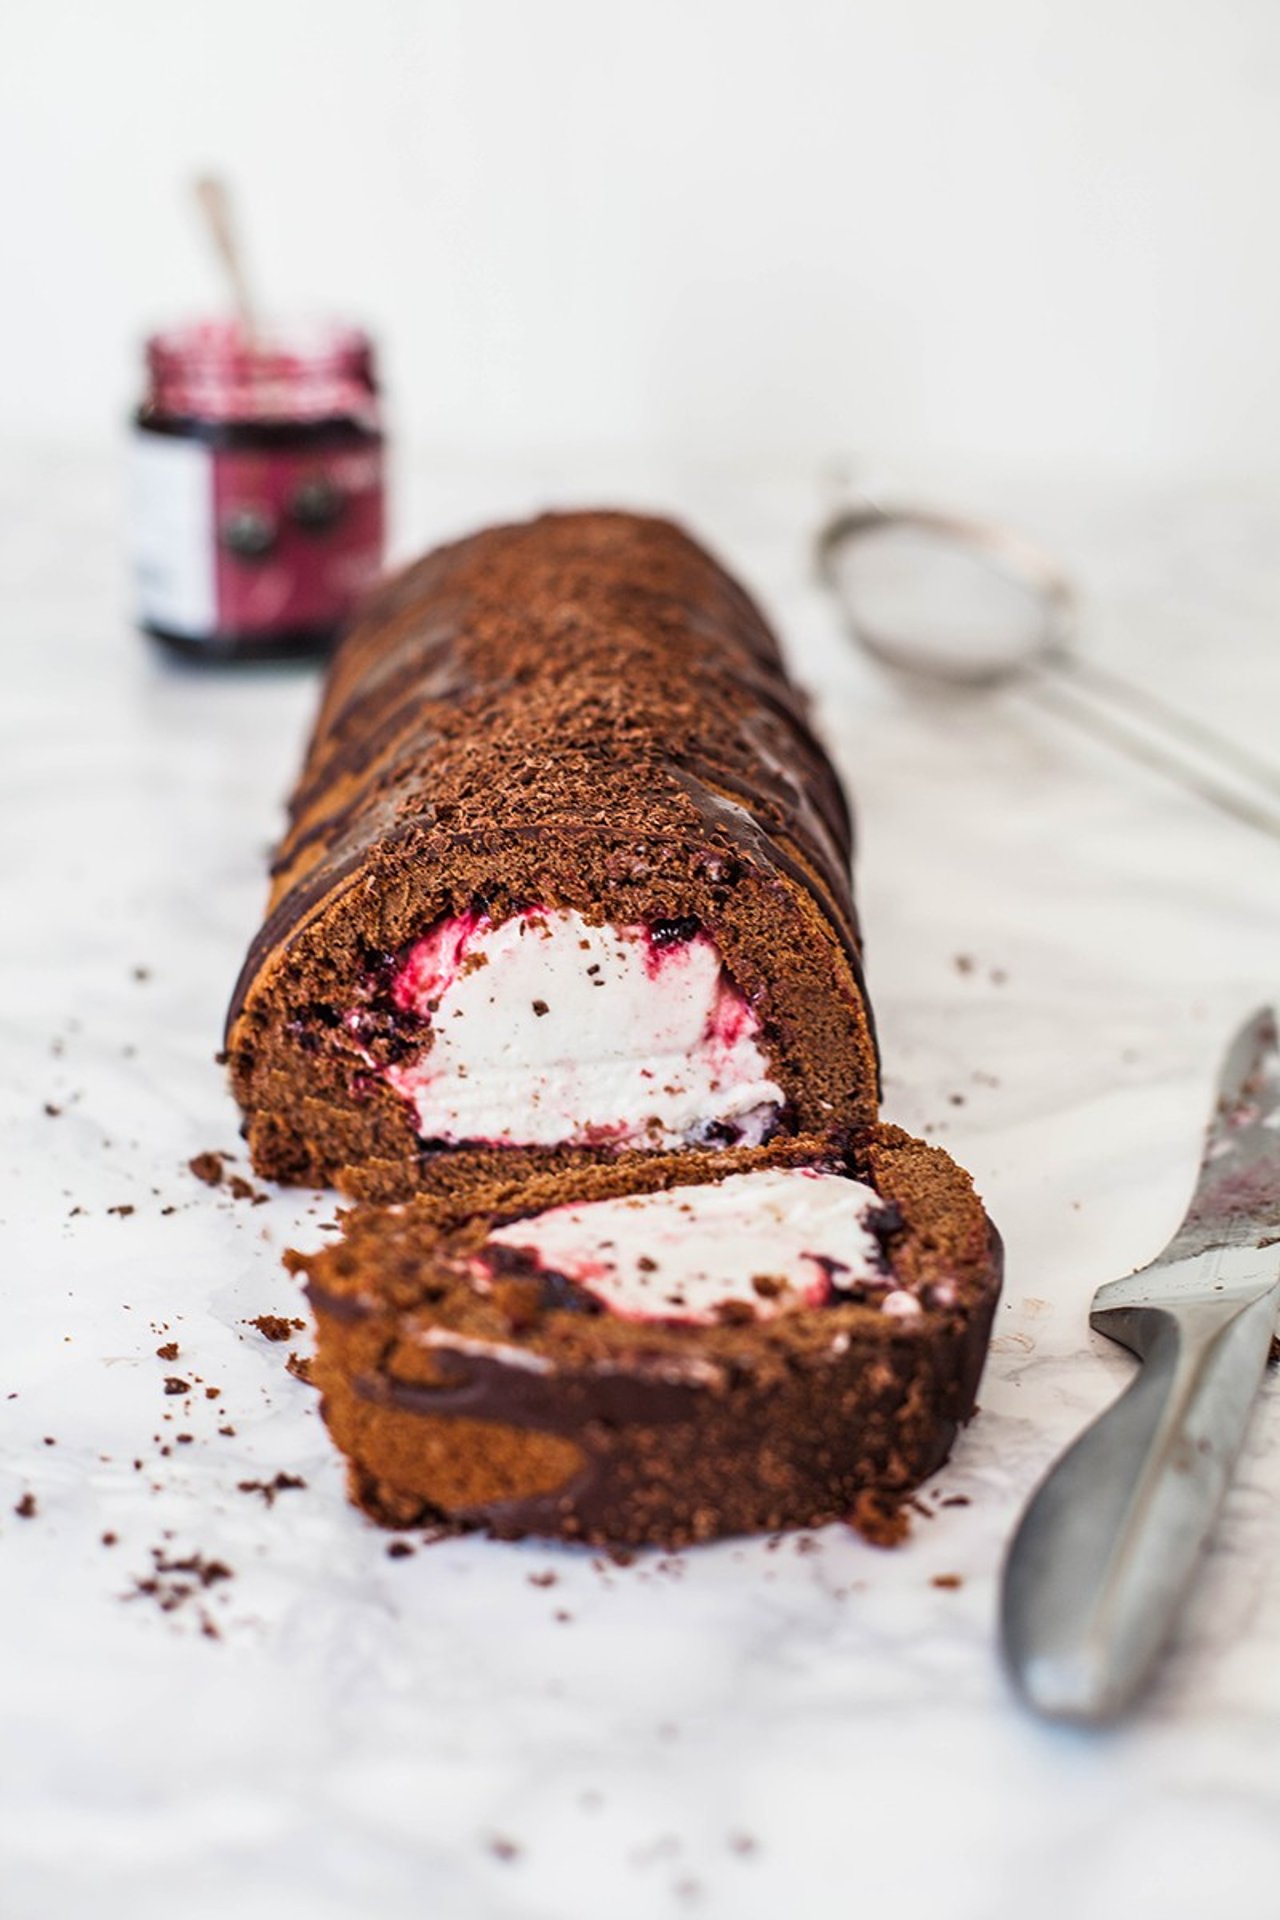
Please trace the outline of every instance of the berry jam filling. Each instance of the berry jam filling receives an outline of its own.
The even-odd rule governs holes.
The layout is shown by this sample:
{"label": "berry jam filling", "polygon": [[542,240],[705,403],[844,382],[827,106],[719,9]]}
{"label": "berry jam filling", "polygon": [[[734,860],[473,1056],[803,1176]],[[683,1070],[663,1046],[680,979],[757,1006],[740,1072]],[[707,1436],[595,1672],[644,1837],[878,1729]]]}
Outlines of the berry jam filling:
{"label": "berry jam filling", "polygon": [[370,954],[352,1004],[341,1018],[343,1037],[358,1055],[362,1072],[391,1087],[413,1110],[419,1138],[431,1147],[584,1145],[658,1150],[675,1146],[759,1145],[786,1123],[787,1107],[762,1046],[762,1021],[725,971],[714,941],[696,916],[681,916],[621,927],[589,923],[572,911],[531,906],[496,923],[478,900],[466,912],[446,918],[398,954]]}
{"label": "berry jam filling", "polygon": [[885,1242],[902,1227],[901,1216],[867,1185],[845,1175],[807,1167],[732,1174],[722,1181],[552,1209],[496,1226],[472,1266],[473,1285],[486,1293],[503,1277],[542,1281],[541,1305],[582,1312],[584,1294],[601,1310],[627,1320],[685,1324],[746,1323],[804,1309],[859,1303],[904,1320],[920,1315],[923,1302],[898,1281],[885,1256]]}

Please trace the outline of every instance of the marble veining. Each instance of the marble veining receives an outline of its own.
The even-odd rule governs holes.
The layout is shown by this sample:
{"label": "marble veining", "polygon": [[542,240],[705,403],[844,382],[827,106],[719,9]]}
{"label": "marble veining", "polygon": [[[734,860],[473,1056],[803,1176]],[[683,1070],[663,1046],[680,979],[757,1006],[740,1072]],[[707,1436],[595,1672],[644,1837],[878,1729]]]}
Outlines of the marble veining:
{"label": "marble veining", "polygon": [[[274,1192],[261,1205],[192,1179],[190,1156],[241,1144],[214,1055],[223,1005],[264,895],[264,861],[315,698],[307,673],[203,675],[156,661],[129,630],[115,536],[116,473],[100,460],[36,451],[0,466],[4,686],[0,699],[0,1048],[0,1210],[5,1333],[0,1353],[0,1908],[7,1916],[451,1920],[882,1914],[988,1919],[1276,1914],[1280,1903],[1280,1404],[1269,1383],[1202,1580],[1146,1710],[1101,1738],[1043,1729],[1013,1706],[993,1656],[997,1562],[1020,1505],[1054,1454],[1128,1377],[1128,1359],[1085,1329],[1091,1289],[1150,1258],[1181,1213],[1219,1051],[1239,1018],[1280,988],[1280,846],[1251,837],[1009,692],[990,702],[916,700],[848,652],[811,580],[803,541],[822,500],[810,475],[693,474],[613,461],[575,470],[415,471],[411,523],[425,539],[554,498],[674,505],[717,540],[776,613],[859,804],[859,888],[892,1117],[945,1143],[972,1169],[1008,1244],[1008,1283],[976,1423],[923,1497],[910,1543],[888,1554],[839,1529],[616,1564],[584,1552],[468,1541],[423,1545],[403,1559],[348,1506],[308,1388],[285,1369],[306,1332],[268,1341],[254,1319],[303,1316],[280,1250],[325,1234],[334,1196]],[[1153,496],[973,477],[967,502],[1011,514],[1066,555],[1089,590],[1085,643],[1264,751],[1277,752],[1280,489]]]}

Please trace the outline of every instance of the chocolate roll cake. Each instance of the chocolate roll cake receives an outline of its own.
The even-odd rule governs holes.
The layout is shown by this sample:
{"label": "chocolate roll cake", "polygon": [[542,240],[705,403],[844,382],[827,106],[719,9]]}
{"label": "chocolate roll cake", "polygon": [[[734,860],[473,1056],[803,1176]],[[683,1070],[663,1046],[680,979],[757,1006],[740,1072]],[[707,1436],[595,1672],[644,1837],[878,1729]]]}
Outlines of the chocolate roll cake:
{"label": "chocolate roll cake", "polygon": [[851,825],[840,787],[760,611],[714,560],[672,524],[625,513],[562,514],[486,532],[435,552],[381,589],[335,656],[275,869],[270,908],[234,995],[226,1043],[257,1173],[383,1199],[483,1189],[496,1180],[788,1140],[837,1141],[876,1118],[877,1064],[849,879]]}
{"label": "chocolate roll cake", "polygon": [[485,1186],[466,1199],[422,1194],[401,1207],[357,1207],[340,1243],[288,1262],[306,1273],[319,1334],[314,1371],[331,1435],[349,1459],[352,1496],[379,1522],[404,1526],[427,1522],[587,1541],[674,1546],[730,1533],[818,1524],[848,1515],[863,1492],[902,1495],[941,1463],[972,1408],[1000,1283],[1000,1246],[967,1177],[939,1150],[888,1127],[867,1129],[841,1153],[815,1157],[795,1143],[641,1155]]}

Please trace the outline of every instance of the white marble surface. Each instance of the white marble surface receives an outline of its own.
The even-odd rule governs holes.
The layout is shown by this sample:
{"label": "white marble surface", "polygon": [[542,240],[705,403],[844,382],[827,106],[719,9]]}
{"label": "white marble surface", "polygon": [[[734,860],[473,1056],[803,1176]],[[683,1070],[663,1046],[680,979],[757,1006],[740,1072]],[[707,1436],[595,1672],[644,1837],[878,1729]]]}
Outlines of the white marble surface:
{"label": "white marble surface", "polygon": [[[615,1569],[578,1552],[453,1541],[391,1561],[384,1538],[349,1510],[310,1395],[246,1319],[299,1304],[278,1255],[332,1218],[332,1197],[284,1192],[258,1208],[195,1184],[184,1166],[198,1149],[237,1147],[236,1118],[213,1060],[224,1001],[262,900],[263,863],[314,696],[306,675],[206,676],[157,663],[133,636],[121,607],[112,470],[70,455],[31,454],[0,469],[0,781],[3,1319],[0,1353],[0,1908],[8,1920],[78,1915],[589,1920],[661,1915],[948,1915],[950,1920],[1276,1914],[1280,1893],[1280,1399],[1268,1387],[1210,1561],[1153,1698],[1132,1723],[1097,1738],[1042,1728],[1013,1707],[993,1657],[998,1557],[1021,1502],[1054,1453],[1126,1378],[1127,1361],[1085,1331],[1090,1290],[1152,1254],[1180,1211],[1219,1049],[1237,1018],[1280,987],[1280,848],[1226,823],[1011,695],[990,704],[917,705],[843,650],[807,574],[804,537],[821,499],[817,480],[578,465],[570,472],[421,472],[408,515],[421,539],[554,496],[665,502],[689,512],[768,598],[812,684],[861,808],[860,888],[894,1119],[934,1132],[973,1169],[1008,1242],[1008,1283],[978,1419],[933,1487],[909,1545],[887,1554],[834,1527],[811,1541],[733,1544]],[[1167,499],[952,476],[951,497],[1013,513],[1062,551],[1091,589],[1086,643],[1277,753],[1280,489]],[[157,1548],[225,1560],[234,1575],[171,1612],[127,1594]],[[267,1503],[237,1485],[285,1470],[307,1482]],[[166,1374],[218,1385],[218,1400],[165,1396]]]}

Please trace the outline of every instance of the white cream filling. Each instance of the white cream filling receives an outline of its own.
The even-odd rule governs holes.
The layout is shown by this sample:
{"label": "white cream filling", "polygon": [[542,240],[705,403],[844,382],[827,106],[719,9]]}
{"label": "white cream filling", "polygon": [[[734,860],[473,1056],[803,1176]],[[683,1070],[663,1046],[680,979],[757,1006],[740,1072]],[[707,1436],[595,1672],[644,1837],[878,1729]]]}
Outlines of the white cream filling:
{"label": "white cream filling", "polygon": [[760,1144],[785,1099],[758,1040],[760,1022],[724,972],[715,943],[704,933],[665,945],[655,944],[644,927],[591,926],[574,911],[530,912],[495,926],[484,918],[449,919],[416,944],[392,987],[396,1002],[429,1020],[433,1039],[420,1057],[384,1070],[388,1083],[414,1106],[420,1136],[454,1144],[473,1140],[502,1145],[612,1144],[656,1149],[697,1142],[716,1124],[736,1129],[735,1144]]}
{"label": "white cream filling", "polygon": [[826,1301],[834,1290],[860,1286],[892,1312],[919,1312],[919,1304],[884,1271],[880,1244],[867,1222],[882,1203],[872,1188],[849,1178],[808,1169],[771,1170],[732,1175],[720,1182],[552,1209],[494,1230],[488,1243],[526,1251],[541,1269],[565,1276],[597,1297],[609,1311],[626,1318],[713,1323],[727,1304],[749,1307],[759,1320]]}

